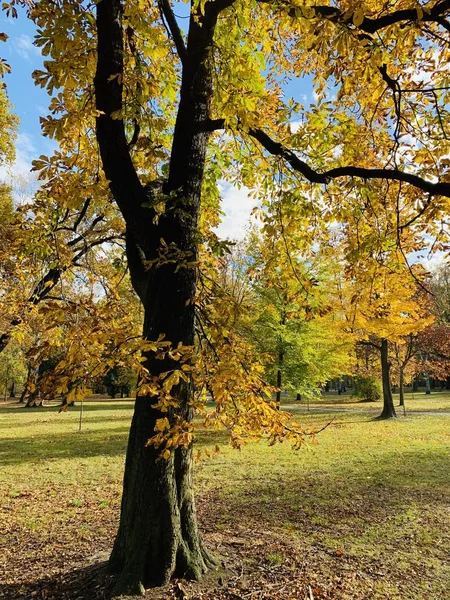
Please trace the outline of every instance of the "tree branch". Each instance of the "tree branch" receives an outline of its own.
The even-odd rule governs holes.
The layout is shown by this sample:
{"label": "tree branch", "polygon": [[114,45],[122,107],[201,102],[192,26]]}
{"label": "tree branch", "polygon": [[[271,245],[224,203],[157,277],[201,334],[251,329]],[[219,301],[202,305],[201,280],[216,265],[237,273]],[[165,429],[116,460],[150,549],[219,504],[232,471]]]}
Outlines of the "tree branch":
{"label": "tree branch", "polygon": [[125,132],[122,112],[123,108],[122,96],[123,92],[124,59],[122,15],[122,0],[103,0],[96,4],[97,44],[97,67],[94,82],[98,115],[96,121],[96,133],[105,174],[110,183],[111,190],[126,222],[138,230],[143,227],[141,205],[145,200],[145,194],[131,158]]}
{"label": "tree branch", "polygon": [[183,36],[176,20],[176,18],[170,5],[169,0],[158,0],[158,6],[161,13],[166,22],[178,53],[180,59],[183,65],[186,63],[187,57],[187,51]]}
{"label": "tree branch", "polygon": [[365,340],[356,341],[358,345],[366,346],[370,346],[375,348],[376,349],[381,351],[381,345],[379,345],[371,341]]}
{"label": "tree branch", "polygon": [[73,231],[76,232],[78,227],[85,216],[88,209],[90,205],[92,199],[88,198],[85,202],[73,226]]}
{"label": "tree branch", "polygon": [[[375,18],[364,17],[363,22],[356,27],[353,22],[353,14],[339,10],[339,8],[332,6],[310,6],[309,9],[314,11],[316,17],[321,17],[338,24],[350,25],[362,31],[372,34],[382,29],[395,24],[406,21],[413,22],[436,22],[447,30],[450,30],[450,25],[442,18],[450,9],[450,0],[437,1],[428,13],[423,10],[423,14],[419,20],[418,16],[418,12],[416,8],[398,10],[388,14]],[[290,7],[288,13],[293,17],[297,17],[299,8],[287,0],[283,2],[277,2],[276,5],[282,4],[286,7]],[[274,0],[257,0],[263,3],[275,4]]]}
{"label": "tree branch", "polygon": [[337,167],[321,173],[314,170],[305,162],[296,156],[294,152],[288,149],[280,143],[275,141],[263,131],[258,129],[251,129],[247,132],[262,145],[268,152],[285,160],[290,164],[292,168],[300,173],[313,183],[326,184],[331,180],[343,177],[358,177],[364,179],[375,179],[399,181],[407,183],[433,196],[438,195],[450,198],[450,184],[445,182],[432,183],[414,174],[401,171],[397,169],[373,168],[368,168],[352,166]]}

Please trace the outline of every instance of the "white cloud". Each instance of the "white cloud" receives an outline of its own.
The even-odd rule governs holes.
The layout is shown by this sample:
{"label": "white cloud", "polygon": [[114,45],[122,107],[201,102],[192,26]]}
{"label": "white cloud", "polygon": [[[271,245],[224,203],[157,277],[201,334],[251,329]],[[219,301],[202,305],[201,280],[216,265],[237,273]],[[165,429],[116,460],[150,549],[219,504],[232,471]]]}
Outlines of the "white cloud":
{"label": "white cloud", "polygon": [[436,271],[441,267],[447,262],[446,257],[446,253],[439,251],[433,254],[429,255],[425,258],[419,261],[425,268],[432,273]]}
{"label": "white cloud", "polygon": [[16,53],[27,61],[31,61],[31,56],[36,55],[41,55],[40,49],[33,45],[33,41],[31,37],[25,34],[21,34],[21,35],[12,39],[12,45]]}
{"label": "white cloud", "polygon": [[242,240],[246,234],[251,220],[254,224],[256,220],[251,218],[251,211],[259,204],[257,200],[249,197],[249,189],[245,187],[239,189],[225,181],[219,182],[219,188],[222,200],[221,207],[225,214],[220,225],[215,232],[223,239]]}
{"label": "white cloud", "polygon": [[297,133],[303,126],[304,124],[303,120],[294,120],[289,123],[290,129],[293,134]]}

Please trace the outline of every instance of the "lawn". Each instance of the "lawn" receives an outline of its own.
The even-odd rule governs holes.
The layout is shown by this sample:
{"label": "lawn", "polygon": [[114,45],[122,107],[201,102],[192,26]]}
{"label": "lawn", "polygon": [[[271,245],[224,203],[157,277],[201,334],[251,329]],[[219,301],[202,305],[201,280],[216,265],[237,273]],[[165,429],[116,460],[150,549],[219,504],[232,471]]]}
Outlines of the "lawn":
{"label": "lawn", "polygon": [[[201,584],[172,585],[160,595],[150,591],[149,597],[214,600],[310,599],[369,600],[448,600],[450,575],[449,479],[450,415],[411,414],[388,422],[371,421],[371,413],[325,411],[329,398],[323,401],[323,413],[291,408],[310,432],[335,419],[316,439],[297,452],[284,445],[269,448],[266,443],[251,444],[239,451],[228,448],[226,434],[198,429],[197,446],[212,449],[219,443],[221,450],[197,465],[196,480],[199,518],[206,542],[220,559],[220,570]],[[111,546],[118,518],[125,445],[133,407],[130,401],[92,402],[85,403],[82,432],[78,432],[78,407],[59,415],[55,407],[27,410],[11,405],[0,407],[1,515],[0,598],[86,599],[107,598],[108,576],[94,566],[106,557]],[[449,395],[425,399],[430,413],[449,405]],[[334,408],[350,408],[345,400]]]}
{"label": "lawn", "polygon": [[[382,400],[374,402],[363,402],[357,398],[350,391],[340,395],[334,392],[323,393],[322,395],[309,401],[305,398],[299,403],[295,397],[286,395],[282,395],[281,401],[282,405],[290,406],[295,405],[317,409],[330,408],[337,408],[359,410],[367,412],[381,413],[382,409]],[[404,397],[405,407],[399,407],[399,396],[397,392],[393,394],[396,411],[400,414],[412,412],[450,412],[450,391],[434,391],[431,395],[426,395],[424,390],[414,392],[410,391],[406,391]]]}

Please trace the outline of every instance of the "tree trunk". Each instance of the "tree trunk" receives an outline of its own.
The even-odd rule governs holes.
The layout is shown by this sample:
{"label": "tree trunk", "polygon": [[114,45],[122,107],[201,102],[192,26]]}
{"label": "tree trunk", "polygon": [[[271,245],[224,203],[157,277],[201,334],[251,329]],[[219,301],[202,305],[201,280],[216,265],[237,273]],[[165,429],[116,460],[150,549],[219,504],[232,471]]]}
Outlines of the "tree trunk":
{"label": "tree trunk", "polygon": [[399,406],[404,406],[404,373],[403,368],[400,368],[399,377]]}
{"label": "tree trunk", "polygon": [[276,403],[278,408],[280,407],[281,403],[281,398],[282,376],[282,368],[283,364],[284,354],[282,350],[280,350],[278,356],[277,382]]}
{"label": "tree trunk", "polygon": [[153,408],[149,398],[141,397],[136,400],[135,410],[131,427],[126,462],[120,525],[109,564],[112,572],[121,574],[116,586],[116,593],[142,594],[147,587],[167,584],[172,576],[198,580],[213,563],[201,542],[197,526],[192,483],[192,449],[177,448],[168,459],[157,460],[161,450],[146,446],[147,440],[153,435],[156,419],[162,415]]}
{"label": "tree trunk", "polygon": [[425,375],[425,383],[426,381],[425,391],[426,395],[430,395],[431,393],[430,379],[427,373]]}
{"label": "tree trunk", "polygon": [[[192,474],[193,465],[192,448],[178,448],[172,452],[169,459],[158,459],[162,449],[145,445],[154,434],[157,419],[167,417],[172,423],[179,419],[190,422],[193,417],[190,401],[193,393],[191,384],[183,382],[171,393],[178,398],[179,405],[171,412],[162,412],[154,407],[157,397],[137,396],[128,444],[119,530],[110,560],[110,570],[120,575],[115,590],[118,594],[142,594],[146,587],[164,585],[173,577],[199,579],[214,562],[203,547],[198,531],[193,493]],[[144,336],[148,339],[157,339],[161,332],[176,347],[180,341],[186,347],[194,344],[194,309],[192,303],[185,304],[195,294],[196,272],[192,267],[178,269],[170,263],[150,270],[136,260],[137,254],[133,253],[133,244],[128,237],[128,260],[133,284],[138,290],[146,289],[145,302]],[[183,230],[185,224],[175,215],[160,218],[161,233],[165,240],[170,232],[178,237],[177,247],[190,242],[188,232]],[[179,363],[168,357],[156,359],[154,353],[147,356],[145,366],[153,376],[179,368]]]}
{"label": "tree trunk", "polygon": [[381,366],[382,376],[383,398],[383,409],[379,419],[388,419],[396,416],[393,400],[390,382],[390,364],[388,354],[388,339],[381,339]]}
{"label": "tree trunk", "polygon": [[14,398],[16,397],[15,392],[15,380],[13,380],[10,388],[10,392],[9,396],[10,398]]}
{"label": "tree trunk", "polygon": [[[166,210],[157,215],[140,180],[132,162],[122,119],[111,119],[111,114],[122,109],[123,78],[111,76],[123,72],[122,6],[118,0],[97,2],[98,63],[95,80],[96,102],[98,111],[97,133],[104,170],[114,197],[126,221],[126,248],[132,284],[144,307],[144,338],[156,341],[161,334],[174,345],[194,346],[194,303],[197,275],[198,216],[209,132],[210,102],[212,94],[212,63],[210,56],[220,3],[206,2],[203,14],[191,15],[186,48],[182,39],[178,41],[183,60],[179,106],[174,132],[168,179],[161,187]],[[166,584],[173,575],[197,579],[213,564],[201,542],[197,525],[192,482],[192,447],[173,449],[168,459],[159,459],[161,450],[145,445],[154,434],[156,420],[165,416],[172,423],[192,420],[192,386],[184,381],[170,392],[178,404],[167,413],[155,408],[157,397],[137,395],[128,444],[119,529],[110,560],[110,569],[119,575],[115,592],[123,594],[143,593],[146,586]],[[152,378],[179,367],[179,363],[166,355],[162,359],[149,352],[144,364]],[[163,260],[168,249],[172,260]]]}
{"label": "tree trunk", "polygon": [[25,408],[38,408],[43,406],[43,401],[40,393],[38,389],[36,391],[30,394],[25,405]]}
{"label": "tree trunk", "polygon": [[299,402],[302,400],[302,397],[300,393],[297,393],[296,396],[296,401]]}

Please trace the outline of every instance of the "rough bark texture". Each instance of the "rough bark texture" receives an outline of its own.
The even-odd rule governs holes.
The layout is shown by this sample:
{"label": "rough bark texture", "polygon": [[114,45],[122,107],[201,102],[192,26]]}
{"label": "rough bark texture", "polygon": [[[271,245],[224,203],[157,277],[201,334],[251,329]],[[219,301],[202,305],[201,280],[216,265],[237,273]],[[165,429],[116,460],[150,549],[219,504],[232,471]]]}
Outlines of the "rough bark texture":
{"label": "rough bark texture", "polygon": [[390,365],[388,353],[388,340],[382,338],[381,343],[381,365],[382,377],[383,399],[383,409],[379,419],[388,419],[396,416],[390,382]]}
{"label": "rough bark texture", "polygon": [[[98,59],[95,83],[97,107],[101,113],[97,120],[97,133],[104,170],[114,197],[125,219],[127,228],[126,246],[132,284],[144,307],[144,337],[155,341],[161,333],[176,346],[180,342],[188,347],[194,343],[194,309],[192,301],[196,288],[196,268],[191,266],[197,260],[197,230],[202,182],[209,134],[204,125],[209,118],[209,99],[211,95],[211,70],[209,58],[218,12],[227,5],[227,0],[217,0],[206,4],[203,14],[190,19],[188,39],[182,59],[183,67],[179,106],[173,139],[169,176],[162,186],[162,192],[166,200],[165,212],[157,219],[147,200],[146,189],[141,185],[130,156],[122,120],[109,117],[122,106],[122,79],[114,75],[123,72],[123,49],[122,8],[119,0],[102,0],[97,6]],[[126,460],[120,524],[110,561],[110,569],[119,575],[115,593],[141,594],[146,587],[165,584],[173,575],[198,579],[213,562],[203,547],[198,532],[192,485],[192,448],[177,448],[167,460],[158,460],[160,451],[145,444],[153,436],[156,420],[162,417],[192,419],[190,404],[192,390],[189,384],[183,383],[171,392],[177,395],[178,405],[170,415],[154,408],[155,398],[137,397],[129,438]],[[157,360],[153,354],[148,354],[145,365],[153,376],[178,367],[171,359]],[[157,263],[149,270],[147,261],[155,261],[161,253],[161,239],[178,254],[177,264]]]}

